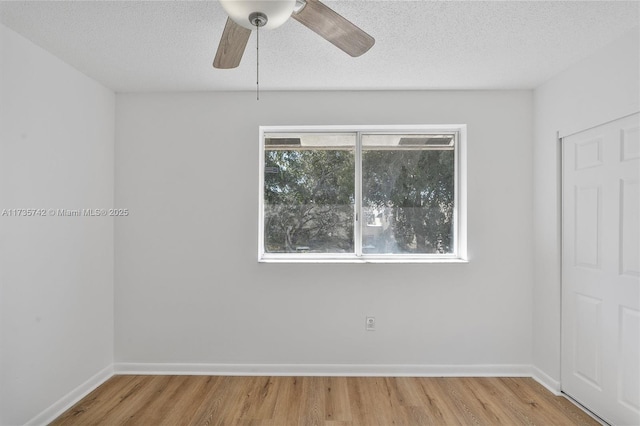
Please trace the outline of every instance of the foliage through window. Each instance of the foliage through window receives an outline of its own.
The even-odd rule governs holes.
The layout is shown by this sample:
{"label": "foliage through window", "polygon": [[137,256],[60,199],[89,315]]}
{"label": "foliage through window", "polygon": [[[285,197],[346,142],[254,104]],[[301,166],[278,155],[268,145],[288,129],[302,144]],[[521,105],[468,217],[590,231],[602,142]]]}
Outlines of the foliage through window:
{"label": "foliage through window", "polygon": [[318,260],[459,259],[465,259],[464,217],[461,164],[464,126],[450,126],[442,129],[432,127],[406,130],[372,128],[349,131],[330,129],[301,130],[282,128],[261,128],[261,145],[260,260]]}

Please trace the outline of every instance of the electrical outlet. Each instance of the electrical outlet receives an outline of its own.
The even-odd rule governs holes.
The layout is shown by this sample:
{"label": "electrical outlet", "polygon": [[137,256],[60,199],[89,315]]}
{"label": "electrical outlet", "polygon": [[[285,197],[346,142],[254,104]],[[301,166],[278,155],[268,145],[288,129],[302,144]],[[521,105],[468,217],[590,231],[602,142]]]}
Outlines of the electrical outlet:
{"label": "electrical outlet", "polygon": [[367,316],[366,319],[366,330],[369,331],[375,331],[375,317],[371,316]]}

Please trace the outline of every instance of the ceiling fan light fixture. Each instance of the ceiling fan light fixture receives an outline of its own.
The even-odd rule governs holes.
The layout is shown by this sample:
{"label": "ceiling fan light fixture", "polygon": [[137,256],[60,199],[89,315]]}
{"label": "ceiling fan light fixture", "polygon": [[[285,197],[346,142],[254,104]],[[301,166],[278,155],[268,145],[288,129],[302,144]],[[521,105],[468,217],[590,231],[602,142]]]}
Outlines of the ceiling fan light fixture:
{"label": "ceiling fan light fixture", "polygon": [[266,16],[266,23],[260,28],[267,29],[273,29],[283,25],[291,15],[296,5],[296,0],[219,0],[222,6],[232,20],[242,27],[252,30],[256,28],[255,24],[251,20],[250,16],[255,13],[259,13],[263,16]]}
{"label": "ceiling fan light fixture", "polygon": [[327,6],[320,0],[219,0],[222,6],[228,15],[213,63],[214,68],[223,69],[235,68],[239,65],[253,29],[256,29],[256,67],[258,71],[258,41],[260,28],[272,29],[281,25],[291,17],[352,57],[357,57],[367,52],[375,44],[375,39],[351,22]]}

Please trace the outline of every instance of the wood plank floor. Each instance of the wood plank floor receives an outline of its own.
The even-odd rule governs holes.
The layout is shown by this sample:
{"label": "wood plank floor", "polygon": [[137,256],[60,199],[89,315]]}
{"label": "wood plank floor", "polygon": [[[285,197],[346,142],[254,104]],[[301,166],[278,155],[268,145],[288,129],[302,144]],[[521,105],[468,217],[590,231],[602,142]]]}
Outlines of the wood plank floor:
{"label": "wood plank floor", "polygon": [[146,376],[120,375],[110,379],[56,419],[51,425],[206,425],[279,426],[302,425],[344,426],[435,425],[595,425],[599,424],[580,409],[564,398],[554,396],[531,378],[416,378],[394,377],[271,377],[195,376]]}

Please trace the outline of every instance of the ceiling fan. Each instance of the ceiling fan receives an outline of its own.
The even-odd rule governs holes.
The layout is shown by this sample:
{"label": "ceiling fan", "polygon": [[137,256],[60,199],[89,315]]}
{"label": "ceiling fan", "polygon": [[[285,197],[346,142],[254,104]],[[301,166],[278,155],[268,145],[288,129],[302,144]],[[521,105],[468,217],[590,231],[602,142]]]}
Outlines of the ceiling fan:
{"label": "ceiling fan", "polygon": [[283,24],[291,17],[318,34],[351,56],[356,57],[365,53],[374,45],[375,41],[371,36],[318,0],[220,0],[221,4],[229,16],[226,22],[213,64],[214,68],[225,69],[234,68],[239,65],[252,30],[260,28],[273,29]]}

